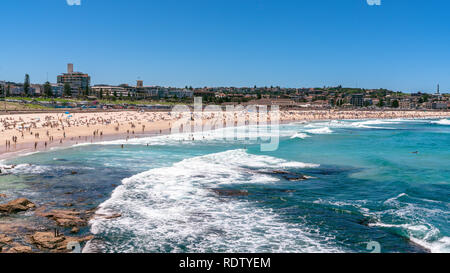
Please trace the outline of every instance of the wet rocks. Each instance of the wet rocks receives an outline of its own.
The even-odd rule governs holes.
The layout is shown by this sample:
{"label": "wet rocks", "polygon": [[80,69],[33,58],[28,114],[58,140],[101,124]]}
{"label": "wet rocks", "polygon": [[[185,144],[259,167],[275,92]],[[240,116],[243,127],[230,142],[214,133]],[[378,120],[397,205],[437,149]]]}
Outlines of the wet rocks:
{"label": "wet rocks", "polygon": [[247,196],[249,195],[248,191],[244,190],[231,190],[217,189],[213,189],[214,192],[221,196]]}
{"label": "wet rocks", "polygon": [[7,198],[7,195],[5,194],[1,194],[0,192],[0,198]]}
{"label": "wet rocks", "polygon": [[87,224],[87,220],[82,217],[82,212],[74,210],[53,210],[49,212],[42,212],[38,214],[41,216],[46,217],[55,221],[58,226],[65,227],[69,227],[86,226]]}
{"label": "wet rocks", "polygon": [[4,234],[0,234],[0,253],[31,253],[32,251],[31,247],[27,246],[24,246],[14,242],[12,238]]}
{"label": "wet rocks", "polygon": [[78,227],[73,227],[70,232],[70,233],[75,234],[76,234],[80,231]]}
{"label": "wet rocks", "polygon": [[118,213],[114,213],[116,214],[108,214],[110,215],[102,214],[96,214],[95,217],[96,218],[110,219],[114,219],[122,217],[122,214]]}
{"label": "wet rocks", "polygon": [[276,170],[271,173],[274,174],[275,174],[280,176],[289,181],[303,181],[308,179],[308,177],[302,174],[300,174],[284,171]]}
{"label": "wet rocks", "polygon": [[9,202],[5,204],[0,204],[0,212],[11,214],[29,210],[36,207],[36,205],[27,199],[25,198],[20,198]]}
{"label": "wet rocks", "polygon": [[33,252],[31,247],[27,246],[25,246],[18,244],[14,244],[12,247],[2,253],[31,253]]}
{"label": "wet rocks", "polygon": [[67,237],[61,234],[56,237],[54,232],[35,232],[30,238],[30,242],[40,249],[42,250],[59,251],[59,252],[64,251],[68,251],[68,245],[73,242],[80,243],[88,241],[94,238],[92,236],[88,236],[79,238],[75,237]]}
{"label": "wet rocks", "polygon": [[0,245],[3,244],[9,244],[13,242],[13,239],[4,234],[0,234]]}

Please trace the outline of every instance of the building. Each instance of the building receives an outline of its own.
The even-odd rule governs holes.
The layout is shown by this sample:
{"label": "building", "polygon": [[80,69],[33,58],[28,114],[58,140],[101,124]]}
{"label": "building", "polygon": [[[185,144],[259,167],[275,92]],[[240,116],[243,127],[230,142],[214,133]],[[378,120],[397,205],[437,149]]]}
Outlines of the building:
{"label": "building", "polygon": [[431,103],[431,109],[439,109],[441,110],[448,109],[448,103],[446,102],[435,102]]}
{"label": "building", "polygon": [[57,83],[63,85],[63,86],[67,83],[70,85],[71,89],[72,96],[77,96],[79,95],[90,86],[90,75],[79,72],[74,72],[73,69],[73,64],[68,64],[67,71],[67,73],[63,73],[62,75],[57,76]]}
{"label": "building", "polygon": [[399,108],[402,109],[414,109],[415,107],[414,101],[413,103],[412,100],[408,99],[404,99],[399,101]]}
{"label": "building", "polygon": [[63,93],[63,85],[61,84],[50,84],[53,96],[56,97],[62,97]]}
{"label": "building", "polygon": [[350,102],[354,107],[360,107],[364,106],[364,95],[362,94],[356,94],[352,95]]}
{"label": "building", "polygon": [[[123,97],[128,97],[129,93],[131,97],[131,94],[128,89],[122,86],[118,86],[100,85],[96,85],[91,88],[91,92],[98,97],[106,97],[110,96]],[[101,91],[101,96],[100,94]]]}

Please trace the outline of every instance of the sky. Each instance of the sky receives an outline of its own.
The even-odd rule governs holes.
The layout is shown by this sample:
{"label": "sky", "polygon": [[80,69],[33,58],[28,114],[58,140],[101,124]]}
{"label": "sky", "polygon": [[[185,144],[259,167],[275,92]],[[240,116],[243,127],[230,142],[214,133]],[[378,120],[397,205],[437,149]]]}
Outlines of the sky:
{"label": "sky", "polygon": [[[55,82],[58,74],[66,71],[67,62],[74,63],[75,70],[90,74],[93,84],[134,84],[139,78],[146,85],[185,87],[224,86],[252,86],[317,87],[342,85],[347,87],[382,88],[407,92],[435,92],[438,82],[443,92],[450,92],[450,0],[381,0],[381,5],[369,5],[366,0],[0,0],[0,80],[23,82],[25,73],[29,73],[32,83]],[[67,4],[78,1],[80,5]]]}

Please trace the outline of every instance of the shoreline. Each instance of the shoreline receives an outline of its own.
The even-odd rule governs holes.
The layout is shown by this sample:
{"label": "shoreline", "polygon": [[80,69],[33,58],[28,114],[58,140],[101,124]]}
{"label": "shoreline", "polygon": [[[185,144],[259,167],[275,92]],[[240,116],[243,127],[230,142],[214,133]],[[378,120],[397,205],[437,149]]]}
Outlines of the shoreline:
{"label": "shoreline", "polygon": [[[45,128],[33,129],[39,133],[47,130],[47,136],[50,140],[34,139],[25,136],[23,140],[13,144],[8,148],[5,143],[8,139],[4,137],[0,136],[0,140],[2,144],[0,150],[0,162],[25,156],[33,153],[51,151],[56,149],[67,148],[80,144],[90,143],[94,144],[99,142],[140,138],[161,136],[171,134],[171,123],[177,119],[171,119],[142,123],[142,131],[138,131],[136,125],[132,122],[127,124],[116,121],[105,125],[94,126],[82,125],[75,129],[63,128],[63,135],[61,135],[60,129],[49,134],[49,130]],[[388,111],[353,111],[349,110],[343,111],[321,111],[323,110],[309,111],[281,110],[279,124],[286,124],[294,122],[313,122],[339,120],[375,120],[380,119],[385,120],[402,118],[411,120],[440,119],[450,118],[450,112],[446,111]],[[111,111],[106,112],[91,112],[95,115],[100,114],[109,114],[113,113],[122,115],[124,113],[143,114],[170,115],[169,112],[144,112],[144,113],[133,111]],[[99,135],[91,134],[92,130],[99,132],[100,129],[103,134]],[[24,114],[17,114],[16,117],[22,120]],[[71,115],[84,115],[87,113],[83,112],[81,113],[74,113]],[[123,127],[113,131],[111,126]],[[11,129],[7,135],[11,138]],[[44,115],[50,115],[55,113],[45,113]],[[203,119],[204,124],[208,119]],[[235,124],[229,127],[239,126]],[[292,113],[297,114],[294,118]],[[53,137],[54,132],[57,137]]]}
{"label": "shoreline", "polygon": [[[76,237],[69,237],[72,232],[70,229],[62,227],[63,231],[62,234],[67,240],[77,238],[85,240],[92,239],[90,229],[89,221],[95,217],[103,218],[107,219],[120,218],[121,214],[103,215],[96,212],[101,202],[87,209],[83,208],[84,204],[72,201],[76,198],[72,197],[77,191],[72,191],[61,195],[68,199],[57,203],[37,203],[33,213],[33,217],[37,218],[39,217],[57,221],[74,221],[74,219],[83,224],[74,223],[74,229],[78,230]],[[93,143],[107,141],[131,139],[139,138],[160,136],[170,134],[170,128],[164,131],[159,128],[165,128],[171,121],[167,121],[159,123],[160,127],[156,126],[146,131],[133,134],[126,133],[121,133],[105,134],[100,137],[85,137],[69,139],[60,144],[57,142],[43,150],[41,145],[38,150],[33,149],[32,143],[23,143],[24,149],[18,150],[0,155],[0,164],[5,160],[26,156],[32,153],[51,151],[55,149],[63,149],[72,147],[75,145],[85,143]],[[400,119],[421,120],[448,118],[450,115],[440,116],[416,117],[389,116],[383,117],[360,117],[356,119],[354,115],[343,120],[351,120]],[[301,116],[307,119],[286,119],[285,117],[290,117],[288,112],[283,112],[286,116],[279,121],[280,125],[296,122],[309,122],[332,121],[337,119],[319,118],[313,120],[314,113],[310,116]],[[57,224],[51,222],[43,225],[46,234],[50,237],[51,230],[62,228]],[[30,231],[24,232],[30,236],[45,236],[40,231],[30,227]],[[18,223],[11,222],[12,225],[18,226],[24,223],[31,226],[35,219],[23,219]],[[423,246],[418,245],[425,252],[431,251]],[[68,252],[65,248],[56,252]],[[66,207],[66,203],[72,203],[70,207]],[[116,185],[111,184],[112,191]],[[32,252],[42,252],[41,249]],[[236,127],[236,125],[232,125],[229,127]],[[78,175],[77,171],[76,173],[71,175]],[[415,244],[412,240],[410,244]],[[28,148],[24,147],[28,144]],[[50,217],[56,217],[55,219]]]}

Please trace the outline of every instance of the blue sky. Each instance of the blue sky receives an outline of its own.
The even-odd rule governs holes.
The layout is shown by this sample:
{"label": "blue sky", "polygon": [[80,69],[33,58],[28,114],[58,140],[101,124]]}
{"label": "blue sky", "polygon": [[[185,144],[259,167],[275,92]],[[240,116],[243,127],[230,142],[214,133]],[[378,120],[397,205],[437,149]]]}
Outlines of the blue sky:
{"label": "blue sky", "polygon": [[306,87],[343,85],[370,88],[386,87],[393,90],[434,92],[438,82],[443,91],[450,91],[450,21],[448,17],[450,10],[450,0],[382,0],[382,6],[369,6],[365,0],[129,0],[81,0],[81,6],[69,6],[65,0],[1,0],[0,5],[0,79],[22,82],[25,73],[29,73],[33,82],[55,81],[56,75],[66,70],[66,63],[73,62],[76,70],[89,73],[94,84],[104,83],[113,84],[127,83],[134,84],[136,79],[142,79],[146,85],[180,86],[263,86]]}

